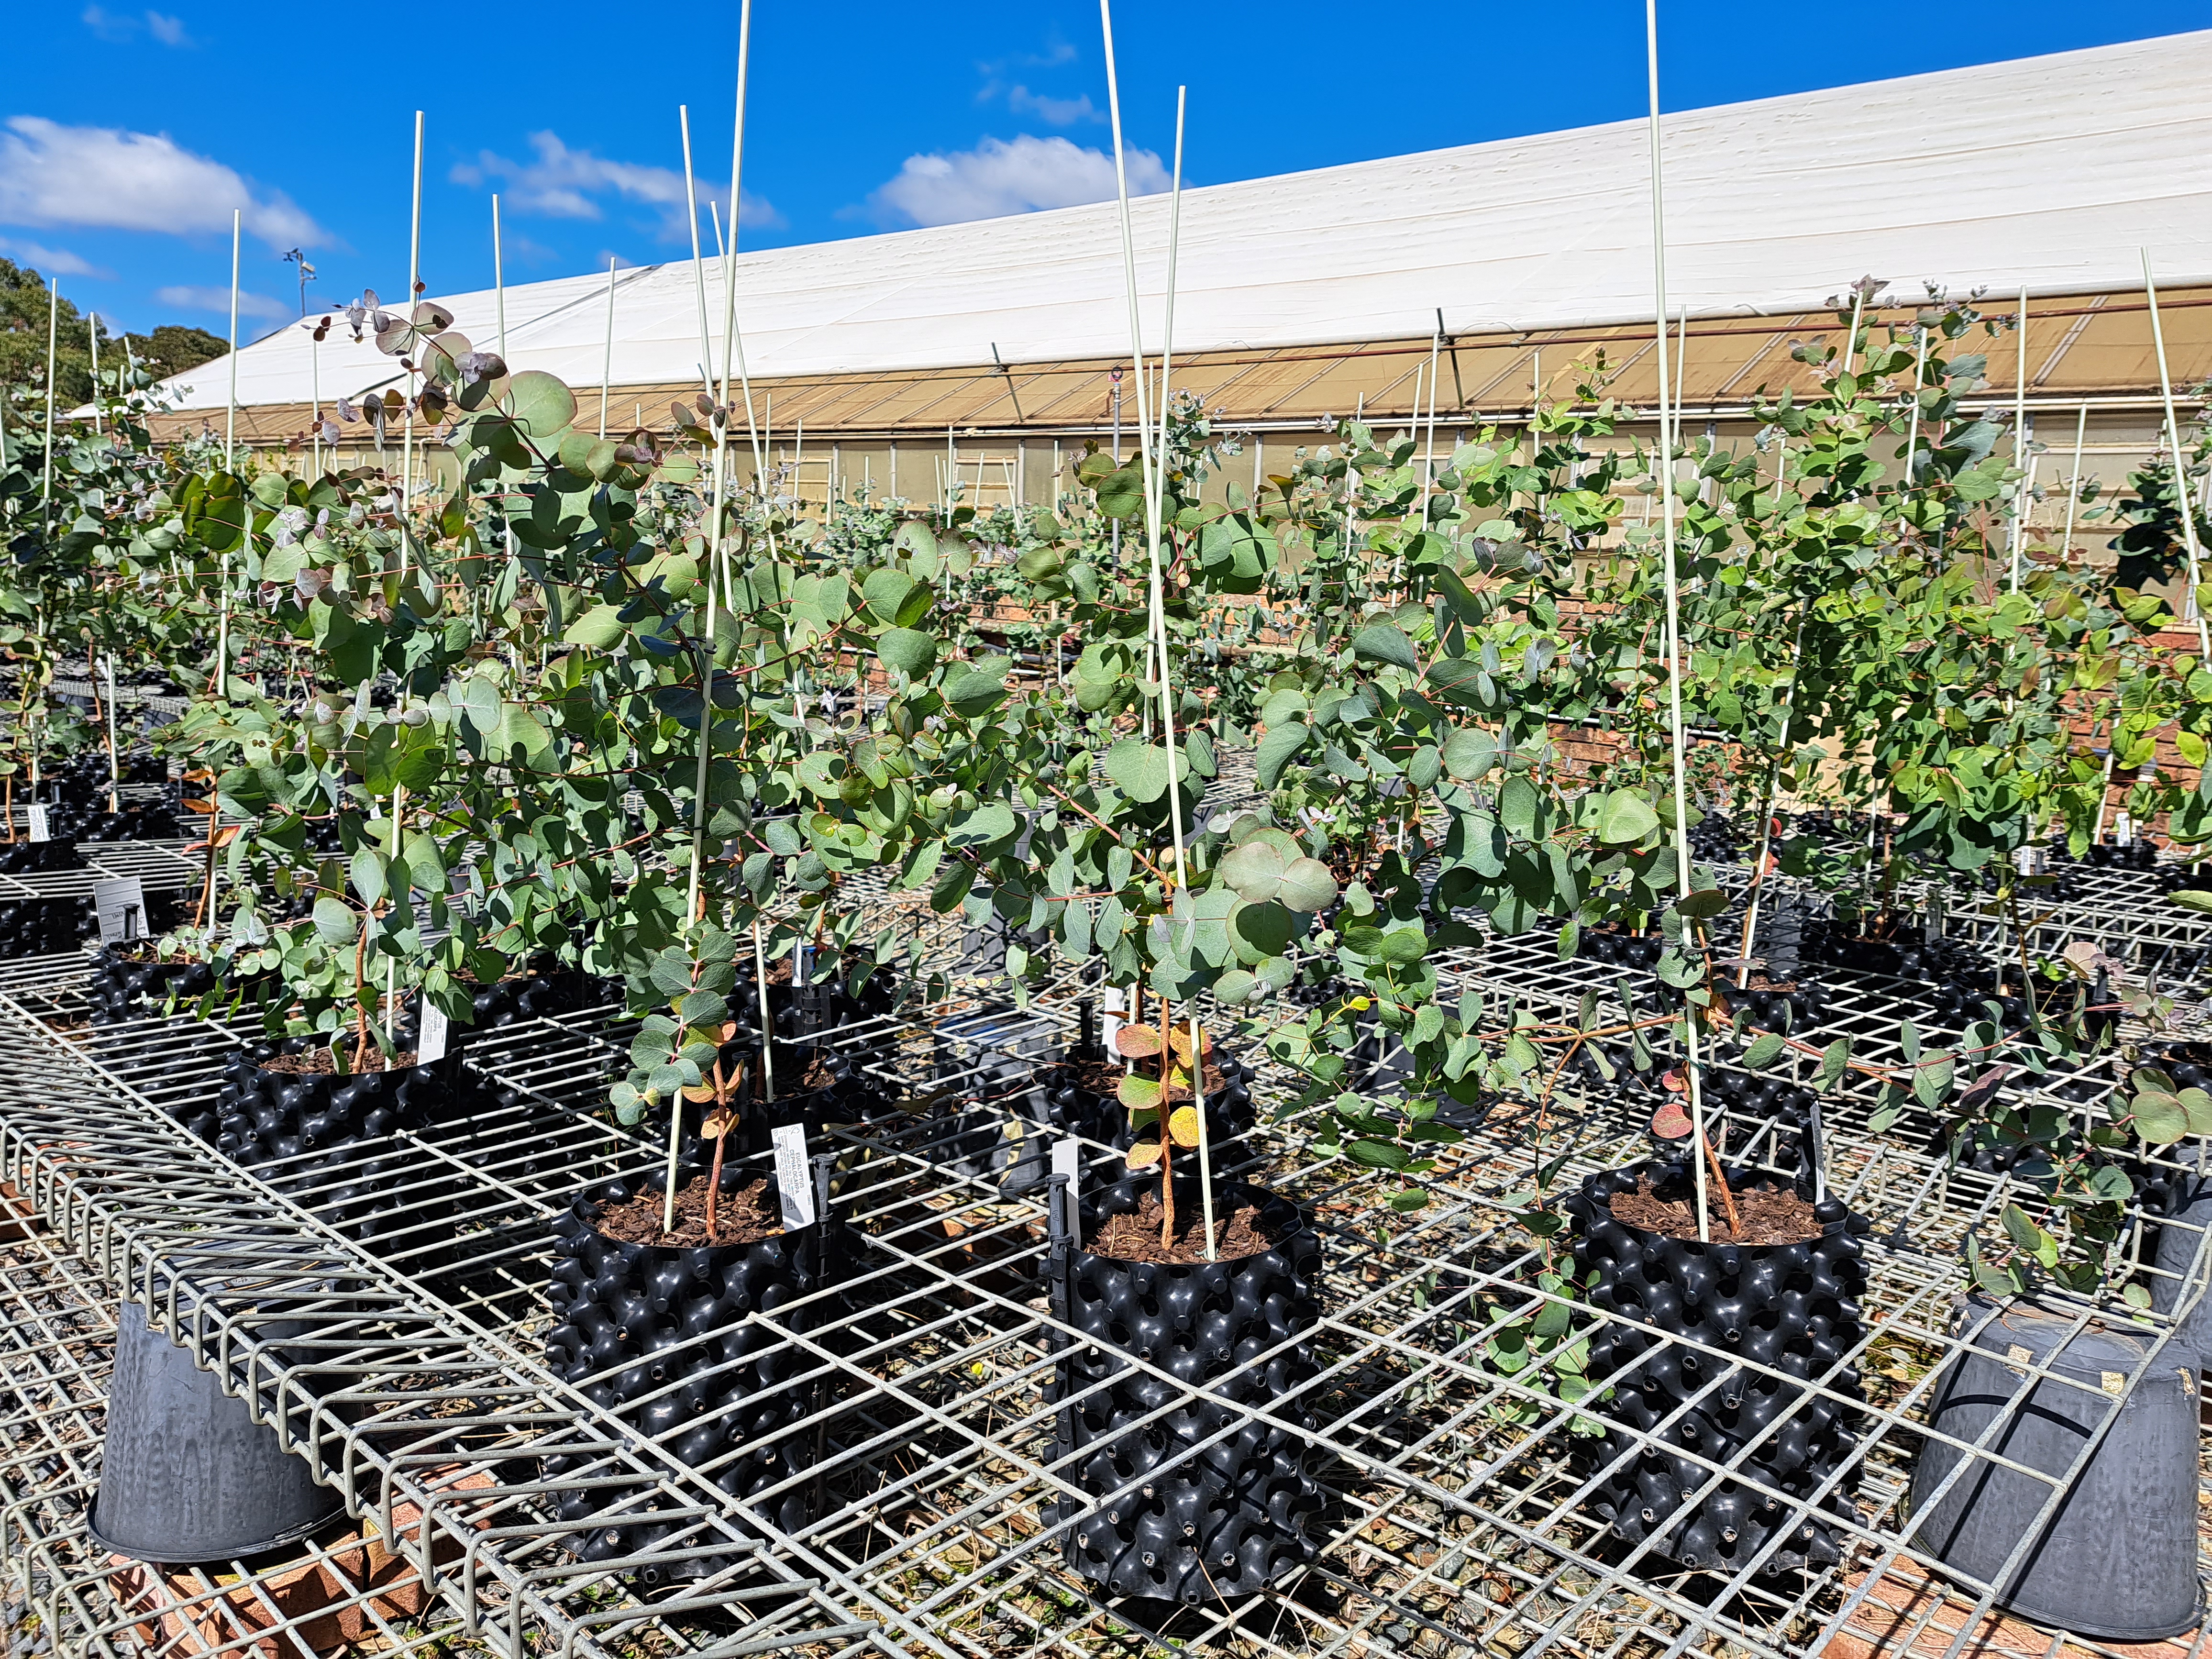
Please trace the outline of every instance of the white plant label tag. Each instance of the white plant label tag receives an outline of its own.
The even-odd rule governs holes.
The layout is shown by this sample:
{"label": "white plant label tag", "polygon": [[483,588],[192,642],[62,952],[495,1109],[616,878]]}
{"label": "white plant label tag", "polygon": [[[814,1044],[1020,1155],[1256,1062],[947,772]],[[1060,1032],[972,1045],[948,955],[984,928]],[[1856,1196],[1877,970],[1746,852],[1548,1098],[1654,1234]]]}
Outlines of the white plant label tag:
{"label": "white plant label tag", "polygon": [[1110,1011],[1102,1014],[1103,1042],[1109,1054],[1115,1052],[1115,1044],[1117,1033],[1125,1022],[1121,1016]]}
{"label": "white plant label tag", "polygon": [[1066,1176],[1073,1184],[1079,1176],[1080,1163],[1080,1142],[1073,1137],[1061,1139],[1054,1144],[1051,1157],[1051,1173],[1055,1176]]}
{"label": "white plant label tag", "polygon": [[2115,844],[2121,847],[2131,847],[2134,843],[2134,825],[2130,815],[2124,811],[2116,815],[2114,836]]}
{"label": "white plant label tag", "polygon": [[149,932],[142,878],[134,876],[94,882],[92,888],[100,943],[112,944],[146,937]]}
{"label": "white plant label tag", "polygon": [[422,1006],[420,1015],[416,1054],[418,1064],[427,1064],[444,1059],[447,1051],[450,1020],[443,1010],[425,1001]]}
{"label": "white plant label tag", "polygon": [[811,1176],[808,1164],[803,1125],[786,1125],[772,1129],[772,1139],[782,1220],[787,1231],[810,1225],[816,1220]]}
{"label": "white plant label tag", "polygon": [[36,842],[52,840],[48,806],[41,805],[33,805],[27,807],[28,826],[28,840]]}

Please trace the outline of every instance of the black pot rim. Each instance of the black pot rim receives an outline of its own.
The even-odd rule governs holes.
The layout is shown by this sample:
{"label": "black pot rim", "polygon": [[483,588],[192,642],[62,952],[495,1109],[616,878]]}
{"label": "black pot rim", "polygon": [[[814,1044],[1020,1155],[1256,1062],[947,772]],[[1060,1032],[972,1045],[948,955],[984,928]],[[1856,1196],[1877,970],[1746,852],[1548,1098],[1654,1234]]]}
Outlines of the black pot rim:
{"label": "black pot rim", "polygon": [[[610,1247],[623,1251],[648,1252],[672,1258],[690,1257],[702,1252],[720,1261],[772,1243],[787,1242],[794,1246],[812,1231],[818,1223],[796,1229],[787,1227],[775,1234],[744,1243],[676,1245],[617,1239],[600,1231],[596,1223],[601,1209],[608,1201],[623,1201],[641,1193],[663,1191],[663,1170],[640,1177],[635,1185],[622,1176],[594,1184],[572,1199],[568,1212],[579,1226]],[[743,1162],[724,1164],[726,1187],[733,1176],[766,1182],[772,1200],[780,1201],[780,1190],[774,1170],[750,1170]],[[694,1178],[709,1172],[705,1167],[682,1164],[678,1172],[678,1190]],[[613,1198],[608,1188],[626,1188],[621,1199]]]}
{"label": "black pot rim", "polygon": [[[1220,1183],[1216,1189],[1217,1206],[1225,1200],[1232,1206],[1239,1200],[1255,1200],[1265,1222],[1273,1206],[1280,1206],[1296,1222],[1267,1249],[1244,1255],[1211,1262],[1164,1263],[1135,1261],[1098,1253],[1079,1242],[1075,1248],[1077,1255],[1127,1272],[1140,1267],[1160,1273],[1187,1274],[1201,1270],[1237,1269],[1245,1263],[1274,1256],[1288,1260],[1300,1239],[1310,1240],[1314,1251],[1319,1251],[1319,1236],[1302,1206],[1286,1196],[1243,1181],[1231,1180]],[[1106,1208],[1106,1202],[1115,1194],[1110,1187],[1099,1194],[1098,1228],[1117,1214],[1128,1212],[1120,1207]],[[1188,1177],[1189,1201],[1194,1213],[1199,1206],[1196,1177]],[[1183,1204],[1184,1181],[1176,1180],[1178,1209]],[[1148,1178],[1139,1183],[1148,1191],[1154,1183]]]}
{"label": "black pot rim", "polygon": [[202,1565],[248,1558],[300,1542],[328,1528],[346,1513],[342,1498],[333,1490],[327,1492],[331,1507],[319,1516],[254,1541],[222,1547],[219,1553],[188,1558],[157,1553],[122,1543],[103,1534],[97,1522],[98,1499],[85,1511],[86,1534],[95,1545],[110,1553],[154,1565]]}
{"label": "black pot rim", "polygon": [[[1703,1250],[1729,1249],[1754,1258],[1773,1252],[1813,1244],[1816,1239],[1803,1239],[1787,1243],[1763,1244],[1736,1243],[1724,1239],[1701,1241],[1693,1237],[1686,1238],[1640,1226],[1613,1213],[1610,1198],[1601,1201],[1592,1197],[1584,1199],[1595,1209],[1602,1210],[1606,1218],[1640,1240],[1661,1240]],[[1743,1192],[1758,1184],[1782,1190],[1794,1191],[1794,1180],[1778,1172],[1763,1170],[1739,1170],[1743,1180],[1729,1182],[1730,1192]],[[1830,1237],[1849,1231],[1854,1213],[1846,1207],[1845,1214],[1832,1222],[1821,1224],[1820,1238]],[[1644,1159],[1609,1172],[1616,1175],[1632,1174],[1649,1170],[1654,1160]],[[1572,1196],[1586,1197],[1579,1192]]]}

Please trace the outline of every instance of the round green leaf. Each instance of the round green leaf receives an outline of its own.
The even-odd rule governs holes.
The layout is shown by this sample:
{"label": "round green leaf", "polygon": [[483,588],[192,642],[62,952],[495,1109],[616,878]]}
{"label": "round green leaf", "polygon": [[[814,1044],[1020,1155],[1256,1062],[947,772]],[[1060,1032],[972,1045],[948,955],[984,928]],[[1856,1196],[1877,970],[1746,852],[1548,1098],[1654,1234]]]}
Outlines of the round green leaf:
{"label": "round green leaf", "polygon": [[878,653],[885,665],[897,669],[913,678],[927,673],[936,660],[937,641],[931,635],[914,629],[894,627],[884,634],[877,642]]}
{"label": "round green leaf", "polygon": [[1638,842],[1658,826],[1658,817],[1649,801],[1635,791],[1621,787],[1609,793],[1601,809],[1595,832],[1601,841],[1613,846]]}
{"label": "round green leaf", "polygon": [[2176,1141],[2190,1132],[2187,1110],[2176,1097],[2160,1094],[2138,1095],[2131,1104],[2137,1134],[2151,1145],[2166,1145]]}
{"label": "round green leaf", "polygon": [[1103,764],[1109,778],[1122,793],[1136,803],[1147,804],[1164,797],[1169,786],[1169,763],[1166,748],[1133,737],[1118,741],[1107,753]]}
{"label": "round green leaf", "polygon": [[1254,968],[1283,955],[1297,932],[1297,918],[1279,902],[1272,901],[1241,903],[1230,912],[1228,924],[1232,942],[1239,959]]}
{"label": "round green leaf", "polygon": [[1363,628],[1353,638],[1352,647],[1355,655],[1364,659],[1400,666],[1410,672],[1419,672],[1419,661],[1413,645],[1405,634],[1391,624],[1377,622]]}
{"label": "round green leaf", "polygon": [[623,635],[625,629],[620,617],[621,606],[609,604],[599,604],[585,611],[564,632],[562,637],[568,642],[598,649],[607,648]]}
{"label": "round green leaf", "polygon": [[541,447],[567,428],[574,418],[577,407],[572,392],[557,377],[539,370],[526,370],[514,375],[510,384],[511,416]]}
{"label": "round green leaf", "polygon": [[946,842],[956,849],[983,850],[995,848],[1015,838],[1019,827],[1012,810],[1003,802],[984,803],[971,811],[957,814],[950,821]]}
{"label": "round green leaf", "polygon": [[1335,878],[1326,865],[1310,857],[1296,860],[1284,871],[1276,897],[1290,908],[1310,914],[1322,911],[1335,902],[1339,891]]}
{"label": "round green leaf", "polygon": [[1279,891],[1283,875],[1289,862],[1277,847],[1266,841],[1255,839],[1232,849],[1224,859],[1219,867],[1220,878],[1243,898],[1255,905],[1274,898]]}
{"label": "round green leaf", "polygon": [[1224,974],[1212,988],[1216,1000],[1227,1006],[1238,1006],[1249,1000],[1259,988],[1261,981],[1249,970],[1241,969],[1233,969]]}

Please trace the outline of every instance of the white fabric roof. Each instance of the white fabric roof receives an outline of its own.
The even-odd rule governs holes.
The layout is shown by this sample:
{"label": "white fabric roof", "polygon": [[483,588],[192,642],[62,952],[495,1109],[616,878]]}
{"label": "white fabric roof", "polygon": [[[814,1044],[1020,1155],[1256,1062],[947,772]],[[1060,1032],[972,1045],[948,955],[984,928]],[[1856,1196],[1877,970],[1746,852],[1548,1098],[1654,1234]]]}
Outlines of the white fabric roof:
{"label": "white fabric roof", "polygon": [[[2139,246],[2149,246],[2161,283],[2212,278],[2212,31],[1672,114],[1665,122],[1670,305],[1699,313],[1806,310],[1869,272],[1911,295],[1923,279],[1954,288],[2065,292],[2140,286]],[[1440,307],[1452,332],[1577,326],[1648,319],[1653,313],[1646,127],[1632,121],[1190,190],[1185,193],[1174,343],[1179,352],[1426,336]],[[1117,212],[1113,203],[739,255],[737,275],[744,350],[755,376],[972,366],[1126,356],[1128,338]],[[631,386],[696,379],[701,352],[694,271],[688,260],[620,273],[611,381]],[[603,272],[507,289],[509,363],[548,370],[583,388],[601,378],[607,278]],[[306,403],[316,368],[324,401],[391,382],[395,362],[336,330],[312,365],[310,337],[293,326],[239,353],[240,404]],[[1166,198],[1133,208],[1148,348],[1158,349],[1165,265]],[[188,410],[222,409],[229,375],[228,357],[175,377]],[[441,297],[473,342],[494,345],[494,296],[490,291]],[[708,311],[720,333],[720,264],[709,258]]]}

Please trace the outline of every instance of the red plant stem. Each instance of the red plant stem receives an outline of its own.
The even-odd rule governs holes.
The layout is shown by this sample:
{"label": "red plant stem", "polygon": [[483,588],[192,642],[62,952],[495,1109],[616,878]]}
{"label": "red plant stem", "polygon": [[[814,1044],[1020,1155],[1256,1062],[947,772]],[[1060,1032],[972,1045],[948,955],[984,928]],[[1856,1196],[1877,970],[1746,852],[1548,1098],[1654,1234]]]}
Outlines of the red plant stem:
{"label": "red plant stem", "polygon": [[722,1133],[717,1135],[706,1198],[706,1224],[709,1245],[715,1242],[718,1230],[717,1205],[720,1176],[722,1170],[727,1133],[730,1126],[723,1098],[726,1091],[722,1061],[718,1058],[713,1072],[716,1103],[723,1125]]}
{"label": "red plant stem", "polygon": [[1169,1084],[1172,1068],[1170,1003],[1164,996],[1160,1000],[1161,1014],[1160,1092],[1157,1124],[1161,1151],[1161,1184],[1163,1215],[1162,1247],[1172,1247],[1175,1214],[1171,1178],[1172,1136],[1169,1129],[1172,1109]]}

